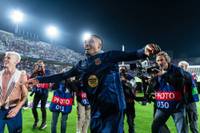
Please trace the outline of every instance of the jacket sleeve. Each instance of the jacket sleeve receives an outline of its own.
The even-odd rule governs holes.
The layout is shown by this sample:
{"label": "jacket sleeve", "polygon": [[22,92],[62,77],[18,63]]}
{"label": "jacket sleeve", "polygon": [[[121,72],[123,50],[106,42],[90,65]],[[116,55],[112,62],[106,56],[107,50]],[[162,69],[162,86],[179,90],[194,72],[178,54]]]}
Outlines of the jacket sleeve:
{"label": "jacket sleeve", "polygon": [[79,74],[79,73],[76,67],[73,67],[73,68],[66,72],[53,75],[50,76],[38,77],[37,76],[37,80],[41,83],[54,83],[58,82],[62,80],[64,80],[71,77],[76,76]]}
{"label": "jacket sleeve", "polygon": [[182,69],[180,68],[179,67],[177,73],[175,73],[175,78],[176,76],[175,80],[176,79],[174,82],[176,87],[182,89],[184,88],[184,73]]}
{"label": "jacket sleeve", "polygon": [[108,54],[108,62],[117,63],[117,62],[126,61],[132,61],[140,59],[145,59],[147,57],[144,53],[144,49],[142,49],[132,52],[115,51],[109,51]]}
{"label": "jacket sleeve", "polygon": [[177,67],[174,66],[173,69],[172,73],[167,75],[165,78],[166,82],[170,83],[172,85],[177,89],[183,89],[184,87],[184,80],[185,82],[184,77],[184,72],[181,68]]}
{"label": "jacket sleeve", "polygon": [[159,89],[159,86],[158,77],[155,77],[151,79],[149,85],[149,87],[147,91],[148,94],[152,93]]}

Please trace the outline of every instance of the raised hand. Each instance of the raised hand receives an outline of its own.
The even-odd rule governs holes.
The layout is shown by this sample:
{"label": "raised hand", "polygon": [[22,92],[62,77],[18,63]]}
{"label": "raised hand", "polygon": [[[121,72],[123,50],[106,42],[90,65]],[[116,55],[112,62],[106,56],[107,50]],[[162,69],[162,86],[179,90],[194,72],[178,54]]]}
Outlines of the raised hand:
{"label": "raised hand", "polygon": [[161,47],[160,49],[159,45],[152,43],[150,43],[146,45],[145,48],[145,54],[148,56],[154,55],[160,52],[161,51]]}
{"label": "raised hand", "polygon": [[32,78],[28,80],[27,83],[28,84],[36,85],[40,82],[35,78]]}

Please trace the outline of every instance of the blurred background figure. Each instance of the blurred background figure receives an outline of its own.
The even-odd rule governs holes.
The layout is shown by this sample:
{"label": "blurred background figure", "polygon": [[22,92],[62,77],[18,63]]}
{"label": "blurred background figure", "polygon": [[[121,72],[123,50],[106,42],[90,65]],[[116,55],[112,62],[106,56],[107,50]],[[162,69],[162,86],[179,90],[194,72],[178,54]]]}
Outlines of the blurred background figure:
{"label": "blurred background figure", "polygon": [[[37,109],[39,102],[41,103],[42,121],[42,122],[39,128],[41,129],[45,129],[47,127],[46,120],[46,115],[47,117],[46,110],[46,106],[48,95],[48,90],[50,86],[50,84],[48,83],[42,83],[38,84],[32,87],[32,93],[31,95],[35,94],[34,95],[33,102],[32,113],[34,117],[34,120],[33,129],[37,128],[39,120],[38,116]],[[41,60],[39,60],[35,63],[33,72],[30,78],[33,78],[39,76],[46,76],[48,72],[47,71],[45,68],[45,65],[43,61]]]}
{"label": "blurred background figure", "polygon": [[77,133],[87,133],[89,126],[90,120],[90,116],[91,110],[89,102],[87,98],[87,94],[81,90],[78,90],[76,94],[77,98],[77,113],[78,117],[77,126]]}
{"label": "blurred background figure", "polygon": [[198,102],[199,101],[198,92],[196,85],[196,79],[194,75],[196,74],[192,74],[188,72],[189,63],[185,61],[180,61],[177,65],[185,70],[184,72],[185,76],[185,90],[186,88],[185,92],[186,106],[187,119],[185,120],[187,120],[187,124],[189,124],[190,129],[192,133],[196,133],[200,132],[198,130],[198,115],[196,102]]}
{"label": "blurred background figure", "polygon": [[[122,87],[124,91],[126,106],[126,108],[124,112],[124,116],[125,114],[127,118],[127,121],[129,129],[128,128],[129,133],[135,133],[134,124],[135,126],[134,122],[135,116],[135,104],[134,100],[135,96],[136,82],[133,80],[136,80],[132,76],[128,74],[128,70],[126,66],[121,66],[120,69],[120,78],[122,85]],[[133,81],[135,82],[131,82],[131,80]]]}
{"label": "blurred background figure", "polygon": [[67,125],[68,114],[71,112],[74,99],[74,94],[72,88],[72,86],[70,86],[70,80],[64,80],[58,83],[55,83],[52,88],[54,91],[54,92],[50,106],[50,108],[49,108],[52,113],[51,128],[51,133],[56,133],[57,125],[59,114],[62,114],[61,120],[61,124],[60,133],[66,133]]}

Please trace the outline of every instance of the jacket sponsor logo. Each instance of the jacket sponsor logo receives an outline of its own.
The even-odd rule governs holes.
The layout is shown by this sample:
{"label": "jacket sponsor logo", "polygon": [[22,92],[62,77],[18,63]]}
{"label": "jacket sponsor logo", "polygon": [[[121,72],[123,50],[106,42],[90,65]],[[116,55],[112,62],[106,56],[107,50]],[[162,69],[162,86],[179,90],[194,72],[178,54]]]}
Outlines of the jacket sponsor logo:
{"label": "jacket sponsor logo", "polygon": [[97,76],[95,75],[90,75],[88,79],[88,85],[93,88],[98,86],[98,81],[99,83]]}
{"label": "jacket sponsor logo", "polygon": [[181,100],[181,93],[177,91],[164,92],[158,91],[160,92],[156,92],[155,94],[155,98],[156,100],[160,100],[163,101],[161,100],[166,101],[177,101]]}
{"label": "jacket sponsor logo", "polygon": [[68,106],[72,105],[73,101],[73,98],[62,98],[58,96],[53,96],[52,100],[52,104],[53,103],[64,106]]}
{"label": "jacket sponsor logo", "polygon": [[98,65],[102,64],[101,63],[101,62],[100,58],[96,58],[95,60],[95,64]]}

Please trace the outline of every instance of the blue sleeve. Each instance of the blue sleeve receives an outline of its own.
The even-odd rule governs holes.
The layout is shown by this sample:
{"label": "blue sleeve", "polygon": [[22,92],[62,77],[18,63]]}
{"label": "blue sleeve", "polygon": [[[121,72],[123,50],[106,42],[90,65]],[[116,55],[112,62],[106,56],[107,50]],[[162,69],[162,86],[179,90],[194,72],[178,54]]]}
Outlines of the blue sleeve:
{"label": "blue sleeve", "polygon": [[108,59],[107,57],[108,62],[117,63],[117,62],[126,61],[132,61],[140,59],[143,59],[147,57],[144,53],[144,49],[142,49],[132,52],[115,51],[112,51],[108,52]]}
{"label": "blue sleeve", "polygon": [[49,76],[39,77],[37,77],[37,80],[41,83],[55,83],[65,79],[67,79],[71,77],[76,76],[79,74],[77,69],[78,68],[74,67],[73,68],[66,72],[53,75]]}

